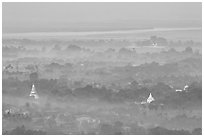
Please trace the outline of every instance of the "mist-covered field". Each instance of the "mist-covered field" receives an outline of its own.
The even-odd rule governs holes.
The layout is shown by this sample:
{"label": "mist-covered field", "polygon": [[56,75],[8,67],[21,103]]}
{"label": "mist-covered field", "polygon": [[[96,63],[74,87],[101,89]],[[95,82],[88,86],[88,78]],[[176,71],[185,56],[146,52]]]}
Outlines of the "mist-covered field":
{"label": "mist-covered field", "polygon": [[[202,56],[201,49],[202,49],[200,36],[201,30],[176,30],[154,31],[144,32],[140,30],[137,34],[133,33],[121,33],[119,32],[99,34],[84,34],[73,39],[71,34],[67,35],[54,35],[51,37],[44,37],[40,35],[37,39],[31,35],[26,35],[13,37],[3,36],[3,70],[2,75],[3,111],[2,126],[3,134],[201,134],[202,122]],[[39,99],[35,99],[29,96],[33,83],[39,96]],[[148,97],[151,92],[155,100],[149,104],[142,104]],[[152,41],[157,42],[156,46],[152,45]],[[187,32],[185,36],[183,31]]]}
{"label": "mist-covered field", "polygon": [[197,2],[130,2],[82,2],[78,3],[72,2],[34,2],[14,2],[2,2],[2,135],[9,135],[202,135],[202,2]]}

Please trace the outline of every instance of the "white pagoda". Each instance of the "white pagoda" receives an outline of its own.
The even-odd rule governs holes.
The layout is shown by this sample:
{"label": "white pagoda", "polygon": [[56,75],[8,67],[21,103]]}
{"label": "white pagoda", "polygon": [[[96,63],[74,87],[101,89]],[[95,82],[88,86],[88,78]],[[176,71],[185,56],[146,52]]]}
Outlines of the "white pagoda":
{"label": "white pagoda", "polygon": [[33,83],[31,91],[29,96],[34,97],[34,99],[38,99],[39,97],[35,88],[34,84]]}
{"label": "white pagoda", "polygon": [[151,102],[155,101],[155,100],[150,92],[148,99],[147,98],[147,103],[151,103]]}

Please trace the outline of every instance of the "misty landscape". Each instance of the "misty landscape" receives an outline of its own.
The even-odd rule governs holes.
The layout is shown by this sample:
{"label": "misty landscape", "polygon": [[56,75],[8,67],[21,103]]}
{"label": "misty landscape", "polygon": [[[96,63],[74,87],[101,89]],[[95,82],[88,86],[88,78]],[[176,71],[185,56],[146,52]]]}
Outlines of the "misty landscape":
{"label": "misty landscape", "polygon": [[131,3],[24,3],[4,3],[2,5],[2,111],[2,135],[9,135],[202,135],[202,15],[202,3]]}

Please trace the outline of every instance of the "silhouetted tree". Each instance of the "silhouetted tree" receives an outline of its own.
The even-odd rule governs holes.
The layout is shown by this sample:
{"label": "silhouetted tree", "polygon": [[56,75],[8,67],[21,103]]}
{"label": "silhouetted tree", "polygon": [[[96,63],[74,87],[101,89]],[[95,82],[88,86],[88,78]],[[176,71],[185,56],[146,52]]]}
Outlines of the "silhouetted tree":
{"label": "silhouetted tree", "polygon": [[184,52],[187,53],[192,54],[193,53],[193,49],[190,47],[186,47]]}

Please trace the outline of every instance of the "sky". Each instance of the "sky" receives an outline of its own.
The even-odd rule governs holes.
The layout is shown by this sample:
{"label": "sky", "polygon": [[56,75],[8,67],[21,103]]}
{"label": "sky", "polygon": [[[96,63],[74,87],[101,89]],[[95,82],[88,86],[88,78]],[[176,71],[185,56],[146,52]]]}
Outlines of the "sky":
{"label": "sky", "polygon": [[3,2],[2,13],[2,17],[3,33],[33,32],[44,32],[51,31],[49,32],[62,31],[69,31],[92,30],[114,29],[135,28],[158,27],[194,27],[201,26],[202,16],[202,4],[197,2],[197,3],[188,2],[182,3],[167,3],[169,2],[161,3],[156,2],[152,3],[149,2],[143,3],[136,2],[132,3],[126,3],[122,2],[112,3],[100,3],[102,2],[92,3],[88,2],[84,3],[69,3],[71,2],[63,3],[52,3],[54,2],[46,3],[25,3],[21,2],[17,3],[7,3]]}

